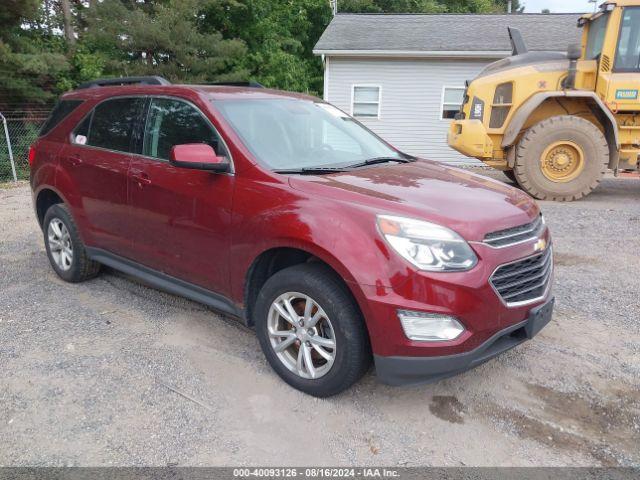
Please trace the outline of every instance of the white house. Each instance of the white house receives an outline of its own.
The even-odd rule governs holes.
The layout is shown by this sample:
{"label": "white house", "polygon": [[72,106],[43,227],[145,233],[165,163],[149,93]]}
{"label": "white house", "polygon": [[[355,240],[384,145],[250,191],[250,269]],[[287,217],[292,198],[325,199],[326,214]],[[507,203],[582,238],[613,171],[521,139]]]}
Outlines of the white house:
{"label": "white house", "polygon": [[519,28],[530,50],[545,51],[565,51],[569,44],[579,42],[581,33],[577,26],[577,14],[451,15],[337,14],[314,47],[314,53],[323,57],[325,69],[324,80],[325,100],[352,114],[385,139],[405,152],[448,163],[472,163],[469,159],[448,148],[446,137],[450,120],[459,109],[464,91],[465,80],[474,78],[486,64],[512,54],[506,26]]}

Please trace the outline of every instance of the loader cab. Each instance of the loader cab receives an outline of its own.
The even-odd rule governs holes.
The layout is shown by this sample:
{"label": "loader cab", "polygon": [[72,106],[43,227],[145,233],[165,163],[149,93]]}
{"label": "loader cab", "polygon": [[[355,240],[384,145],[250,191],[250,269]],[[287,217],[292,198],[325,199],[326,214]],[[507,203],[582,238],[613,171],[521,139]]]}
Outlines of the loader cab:
{"label": "loader cab", "polygon": [[578,25],[584,28],[582,43],[582,60],[598,60],[598,72],[596,86],[596,93],[610,108],[613,112],[636,111],[640,110],[639,99],[640,82],[637,75],[640,71],[640,3],[636,0],[620,0],[615,2],[606,2],[600,7],[600,11],[592,15],[586,15],[580,18]]}

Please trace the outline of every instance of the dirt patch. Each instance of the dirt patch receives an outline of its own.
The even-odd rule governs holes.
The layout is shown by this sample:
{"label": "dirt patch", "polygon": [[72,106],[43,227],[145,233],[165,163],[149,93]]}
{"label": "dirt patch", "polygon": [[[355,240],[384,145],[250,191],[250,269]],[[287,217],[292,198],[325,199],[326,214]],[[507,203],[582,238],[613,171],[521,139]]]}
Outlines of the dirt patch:
{"label": "dirt patch", "polygon": [[[551,447],[589,455],[604,466],[618,466],[626,464],[637,449],[640,442],[640,433],[629,435],[629,425],[640,425],[640,393],[627,388],[618,388],[611,399],[591,399],[568,392],[561,392],[545,386],[527,383],[526,390],[537,406],[524,411],[493,404],[479,410],[491,416],[499,424],[523,438],[527,438]],[[617,453],[611,450],[611,445],[617,445]]]}
{"label": "dirt patch", "polygon": [[465,406],[454,396],[434,396],[429,406],[430,412],[439,418],[448,422],[460,424],[464,423],[464,416],[466,412]]}
{"label": "dirt patch", "polygon": [[555,266],[566,266],[587,265],[592,264],[594,265],[599,263],[599,260],[593,257],[583,256],[581,255],[558,252],[554,252],[554,262]]}

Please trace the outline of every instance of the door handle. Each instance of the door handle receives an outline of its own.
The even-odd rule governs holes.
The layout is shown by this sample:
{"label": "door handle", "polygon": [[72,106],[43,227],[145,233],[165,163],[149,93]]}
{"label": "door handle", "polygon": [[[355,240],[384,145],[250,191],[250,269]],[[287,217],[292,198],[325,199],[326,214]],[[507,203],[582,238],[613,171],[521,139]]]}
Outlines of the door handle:
{"label": "door handle", "polygon": [[151,181],[148,175],[144,172],[137,172],[132,174],[132,180],[141,188],[146,185],[150,185]]}
{"label": "door handle", "polygon": [[73,166],[78,166],[83,163],[83,161],[81,157],[77,155],[70,155],[68,158],[68,160],[72,167]]}

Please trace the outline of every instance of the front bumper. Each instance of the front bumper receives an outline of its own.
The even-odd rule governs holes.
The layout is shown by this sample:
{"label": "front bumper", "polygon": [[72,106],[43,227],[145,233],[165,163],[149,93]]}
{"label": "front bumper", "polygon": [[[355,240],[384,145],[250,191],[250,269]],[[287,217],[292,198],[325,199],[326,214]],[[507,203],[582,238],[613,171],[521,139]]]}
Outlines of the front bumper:
{"label": "front bumper", "polygon": [[531,310],[527,319],[520,323],[513,325],[498,332],[476,348],[468,352],[451,355],[432,357],[416,357],[384,356],[374,355],[377,378],[383,383],[396,386],[428,383],[452,376],[475,367],[505,352],[529,339],[533,338],[551,319],[555,299],[551,298],[546,303]]}
{"label": "front bumper", "polygon": [[493,157],[493,142],[488,135],[484,126],[480,120],[469,119],[467,120],[452,120],[448,134],[448,143],[450,147],[467,156],[474,157],[480,159],[488,159]]}

